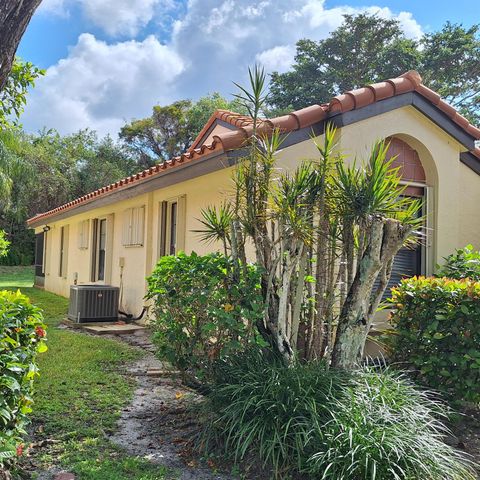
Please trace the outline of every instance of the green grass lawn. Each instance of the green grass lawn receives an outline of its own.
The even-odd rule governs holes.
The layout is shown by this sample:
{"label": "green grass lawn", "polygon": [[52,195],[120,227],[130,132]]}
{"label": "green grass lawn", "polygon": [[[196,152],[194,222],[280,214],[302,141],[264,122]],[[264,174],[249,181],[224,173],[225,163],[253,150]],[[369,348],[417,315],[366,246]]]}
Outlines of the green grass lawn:
{"label": "green grass lawn", "polygon": [[34,266],[24,266],[14,267],[0,266],[0,288],[10,288],[8,289],[19,287],[32,287],[34,280]]}
{"label": "green grass lawn", "polygon": [[126,363],[142,356],[142,351],[112,340],[94,337],[58,328],[60,321],[66,315],[68,300],[44,291],[27,286],[33,284],[33,270],[22,267],[0,267],[0,288],[15,289],[19,287],[22,292],[30,297],[31,301],[42,308],[48,328],[48,351],[39,357],[40,377],[36,378],[33,422],[35,442],[44,439],[55,440],[45,449],[33,449],[34,462],[41,471],[53,466],[58,466],[77,475],[78,480],[161,480],[172,478],[172,474],[162,467],[153,465],[146,460],[129,456],[110,442],[107,435],[114,430],[121,408],[129,403],[133,393],[134,383],[120,373]]}

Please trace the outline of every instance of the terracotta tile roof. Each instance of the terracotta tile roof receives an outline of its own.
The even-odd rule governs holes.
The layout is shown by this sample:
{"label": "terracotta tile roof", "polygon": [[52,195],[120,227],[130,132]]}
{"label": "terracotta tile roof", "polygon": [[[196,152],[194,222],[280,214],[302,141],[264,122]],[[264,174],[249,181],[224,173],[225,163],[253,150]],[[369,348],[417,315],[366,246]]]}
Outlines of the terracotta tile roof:
{"label": "terracotta tile roof", "polygon": [[[421,77],[416,71],[410,71],[398,77],[357,89],[352,90],[335,97],[327,104],[313,105],[276,118],[260,120],[257,126],[258,134],[269,134],[275,127],[284,133],[289,132],[313,125],[327,118],[372,104],[378,101],[393,97],[405,93],[415,91],[427,99],[470,135],[476,139],[480,139],[480,129],[473,125],[435,92],[423,85]],[[27,221],[28,225],[36,224],[41,220],[46,219],[58,213],[72,209],[81,204],[88,203],[92,201],[151,178],[161,175],[166,171],[179,165],[196,160],[213,152],[220,153],[235,149],[240,148],[253,133],[253,120],[249,117],[225,110],[217,110],[212,116],[197,137],[188,151],[180,156],[97,190],[47,212],[39,214]],[[200,145],[202,139],[217,118],[222,120],[237,128],[229,132],[225,132],[218,135],[214,135],[212,143],[208,145]],[[472,153],[480,159],[480,149],[476,148]]]}
{"label": "terracotta tile roof", "polygon": [[216,120],[221,120],[232,125],[232,126],[237,127],[243,126],[252,123],[252,118],[244,115],[233,112],[228,110],[218,109],[211,116],[205,125],[197,136],[188,150],[189,151],[193,150],[199,147],[202,141],[202,140],[209,130],[214,124]]}
{"label": "terracotta tile roof", "polygon": [[360,108],[375,102],[381,100],[405,93],[413,91],[417,92],[438,108],[452,120],[473,137],[480,140],[480,129],[469,123],[467,119],[460,114],[450,105],[446,102],[435,92],[422,84],[422,79],[418,72],[414,71],[409,71],[399,77],[374,84],[347,92],[332,99],[328,107],[329,113],[341,113]]}
{"label": "terracotta tile roof", "polygon": [[181,165],[188,163],[201,157],[205,157],[209,154],[222,151],[222,147],[220,143],[215,141],[210,145],[204,145],[201,147],[185,153],[161,164],[158,164],[143,171],[120,180],[109,185],[96,190],[74,200],[49,211],[38,214],[27,220],[27,224],[30,225],[64,211],[72,209],[81,204],[87,204],[97,199],[118,191],[122,189],[130,188],[133,184],[137,185],[144,181],[160,175],[166,171]]}

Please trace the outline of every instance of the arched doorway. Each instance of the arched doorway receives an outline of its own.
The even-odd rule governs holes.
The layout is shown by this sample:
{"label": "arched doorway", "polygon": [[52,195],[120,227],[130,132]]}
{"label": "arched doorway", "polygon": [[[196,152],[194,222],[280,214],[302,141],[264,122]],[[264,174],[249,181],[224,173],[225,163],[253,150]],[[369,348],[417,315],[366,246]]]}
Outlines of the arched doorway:
{"label": "arched doorway", "polygon": [[[390,137],[385,140],[391,143],[387,155],[388,159],[396,157],[392,163],[392,167],[399,167],[402,178],[402,183],[407,185],[403,195],[418,198],[424,199],[426,194],[426,175],[417,151],[401,139],[394,137]],[[388,298],[390,295],[390,288],[398,284],[402,278],[425,274],[425,254],[424,243],[422,239],[414,246],[402,248],[395,257],[390,280],[383,298]],[[419,211],[419,216],[423,215],[424,211]]]}

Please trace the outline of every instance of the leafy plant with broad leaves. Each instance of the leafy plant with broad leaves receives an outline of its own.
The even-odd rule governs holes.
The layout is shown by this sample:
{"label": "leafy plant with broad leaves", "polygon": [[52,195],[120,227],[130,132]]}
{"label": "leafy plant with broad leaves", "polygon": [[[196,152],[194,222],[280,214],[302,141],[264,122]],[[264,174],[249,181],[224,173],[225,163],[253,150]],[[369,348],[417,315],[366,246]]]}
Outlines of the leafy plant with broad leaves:
{"label": "leafy plant with broad leaves", "polygon": [[148,280],[148,289],[147,298],[154,300],[155,316],[153,325],[159,357],[166,359],[181,370],[195,385],[199,379],[207,380],[211,369],[212,362],[219,358],[243,350],[247,345],[260,341],[254,323],[262,316],[263,306],[259,292],[259,275],[256,267],[249,265],[240,270],[235,270],[239,275],[234,274],[233,262],[230,258],[217,253],[201,256],[193,252],[190,256],[180,252],[177,256],[166,256],[161,258]]}
{"label": "leafy plant with broad leaves", "polygon": [[467,279],[460,280],[444,278],[434,278],[414,277],[409,279],[404,279],[397,288],[392,289],[392,310],[391,323],[394,330],[386,339],[392,361],[399,362],[411,368],[415,377],[423,383],[435,389],[443,391],[455,399],[480,402],[480,283]]}
{"label": "leafy plant with broad leaves", "polygon": [[0,459],[0,470],[8,465],[21,451],[22,436],[26,434],[25,429],[28,423],[28,415],[32,410],[32,393],[33,381],[38,372],[36,361],[37,354],[46,351],[45,327],[40,310],[30,303],[29,299],[19,292],[0,291]]}
{"label": "leafy plant with broad leaves", "polygon": [[445,258],[445,264],[439,268],[437,272],[437,276],[442,277],[447,277],[455,279],[469,278],[473,280],[480,281],[480,251],[475,251],[472,245],[468,245],[462,249],[459,249],[454,253]]}
{"label": "leafy plant with broad leaves", "polygon": [[18,120],[23,111],[27,101],[27,93],[29,89],[34,86],[36,79],[45,74],[45,71],[37,67],[30,62],[24,62],[16,57],[4,87],[0,92],[0,130],[13,124],[18,126]]}

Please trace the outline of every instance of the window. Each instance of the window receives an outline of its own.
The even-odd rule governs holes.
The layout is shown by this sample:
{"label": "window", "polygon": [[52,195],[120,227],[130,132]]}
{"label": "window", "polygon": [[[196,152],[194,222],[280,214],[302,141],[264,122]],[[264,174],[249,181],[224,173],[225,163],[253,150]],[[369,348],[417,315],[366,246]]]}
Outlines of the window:
{"label": "window", "polygon": [[185,237],[185,196],[182,196],[161,202],[160,207],[160,223],[159,242],[160,246],[159,251],[160,256],[169,255],[174,255],[184,249]]}
{"label": "window", "polygon": [[89,220],[85,220],[81,222],[80,221],[78,228],[78,248],[81,249],[88,249],[89,243]]}
{"label": "window", "polygon": [[[394,259],[390,278],[381,300],[384,301],[390,297],[391,297],[391,289],[399,284],[403,278],[407,278],[422,274],[425,254],[422,247],[423,242],[421,237],[416,244],[405,246],[400,249]],[[418,191],[410,190],[412,196],[420,198],[424,196],[424,190],[422,187],[418,187]],[[377,277],[373,291],[374,293],[380,281]],[[418,217],[425,215],[421,208],[417,213]],[[422,208],[426,208],[424,204]]]}
{"label": "window", "polygon": [[168,244],[168,251],[169,255],[175,255],[176,251],[177,229],[177,222],[178,202],[172,202],[170,206],[169,219],[167,226],[167,238],[169,239]]}
{"label": "window", "polygon": [[44,250],[45,248],[46,232],[42,232],[35,234],[35,275],[37,277],[44,277],[45,275]]}
{"label": "window", "polygon": [[105,281],[106,257],[107,225],[107,219],[95,219],[93,222],[93,245],[94,245],[92,261],[92,281]]}
{"label": "window", "polygon": [[125,246],[143,246],[144,242],[144,223],[145,209],[142,205],[141,207],[129,208],[124,212],[123,223],[123,233],[122,244]]}
{"label": "window", "polygon": [[59,276],[65,278],[66,278],[67,274],[68,250],[68,226],[63,226],[60,230],[60,247],[59,270]]}

